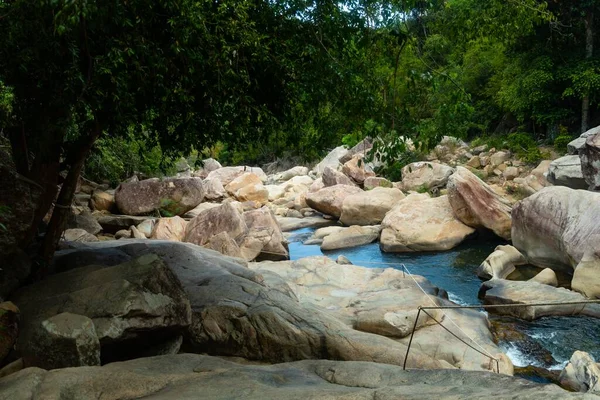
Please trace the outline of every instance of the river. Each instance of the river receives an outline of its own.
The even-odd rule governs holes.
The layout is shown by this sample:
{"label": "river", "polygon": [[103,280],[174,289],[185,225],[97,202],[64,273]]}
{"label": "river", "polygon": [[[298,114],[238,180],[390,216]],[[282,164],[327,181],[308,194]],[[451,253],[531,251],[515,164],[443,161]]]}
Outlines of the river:
{"label": "river", "polygon": [[[434,284],[448,292],[450,300],[460,304],[482,304],[477,295],[482,281],[476,276],[476,269],[498,244],[504,243],[494,238],[482,238],[471,240],[450,251],[431,253],[412,253],[394,254],[381,252],[378,243],[334,251],[322,252],[318,245],[304,245],[303,242],[311,236],[315,229],[306,228],[292,232],[288,239],[290,254],[292,260],[315,255],[325,255],[334,259],[341,255],[347,257],[353,264],[376,268],[402,268],[399,264],[404,264],[411,273],[424,276]],[[589,353],[600,362],[600,320],[586,317],[549,317],[530,322],[505,317],[499,318],[490,315],[490,319],[502,329],[513,329],[525,335],[526,340],[516,342],[500,341],[499,345],[511,359],[515,366],[526,366],[531,365],[548,369],[562,369],[575,350],[581,350]]]}

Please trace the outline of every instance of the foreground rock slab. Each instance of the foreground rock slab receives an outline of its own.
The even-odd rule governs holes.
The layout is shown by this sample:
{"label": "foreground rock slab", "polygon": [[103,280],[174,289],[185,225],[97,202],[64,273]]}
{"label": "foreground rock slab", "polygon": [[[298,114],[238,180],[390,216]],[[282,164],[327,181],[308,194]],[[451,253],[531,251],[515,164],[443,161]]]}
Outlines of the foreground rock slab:
{"label": "foreground rock slab", "polygon": [[147,358],[109,364],[102,367],[83,367],[50,371],[34,368],[28,368],[0,380],[0,400],[55,399],[60,400],[101,398],[107,400],[126,399],[191,400],[202,398],[220,400],[241,398],[251,400],[277,399],[286,400],[315,400],[330,399],[361,400],[384,399],[504,399],[508,398],[553,400],[595,398],[565,391],[555,385],[542,385],[521,379],[498,374],[452,370],[421,371],[413,370],[403,371],[401,367],[370,362],[351,362],[320,360],[310,360],[272,365],[244,365],[214,357],[190,354],[173,355]]}
{"label": "foreground rock slab", "polygon": [[[444,293],[420,275],[411,277],[396,269],[368,268],[352,265],[341,265],[326,257],[311,257],[293,261],[250,263],[249,268],[262,274],[271,286],[276,287],[284,280],[302,305],[316,305],[332,316],[357,330],[391,338],[388,351],[394,351],[406,344],[414,326],[418,307],[433,304],[453,304],[444,299]],[[473,370],[491,370],[495,365],[490,366],[489,359],[463,345],[425,314],[421,312],[412,344],[422,352],[441,361],[448,369],[452,367]],[[430,310],[430,315],[462,338],[467,338],[449,321],[450,317],[490,353],[501,358],[500,369],[503,373],[511,373],[512,364],[500,354],[499,348],[493,343],[486,318],[483,314],[472,310],[454,310],[444,313],[438,310]],[[421,285],[427,294],[420,290],[413,278]],[[409,354],[409,361],[414,357]]]}

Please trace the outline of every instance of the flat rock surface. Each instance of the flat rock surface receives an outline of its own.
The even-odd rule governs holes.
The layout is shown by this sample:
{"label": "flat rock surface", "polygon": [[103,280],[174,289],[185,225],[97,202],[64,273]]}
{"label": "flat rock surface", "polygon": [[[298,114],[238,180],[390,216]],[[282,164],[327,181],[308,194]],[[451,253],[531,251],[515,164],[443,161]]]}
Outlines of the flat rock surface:
{"label": "flat rock surface", "polygon": [[[493,279],[483,283],[480,292],[480,297],[483,298],[485,304],[506,304],[517,303],[521,304],[540,303],[559,303],[584,301],[588,300],[579,293],[562,288],[558,288],[548,285],[533,281],[513,281],[501,279]],[[546,316],[559,316],[582,315],[600,318],[600,304],[595,304],[557,305],[541,306],[490,308],[489,312],[513,316],[528,320],[534,320]]]}
{"label": "flat rock surface", "polygon": [[33,368],[23,370],[0,380],[0,400],[52,399],[56,400],[79,399],[101,399],[105,400],[128,399],[194,400],[199,398],[214,399],[293,399],[297,400],[322,399],[370,400],[377,399],[504,399],[510,398],[527,399],[546,399],[597,398],[597,396],[566,392],[555,385],[542,385],[521,379],[492,373],[451,370],[422,371],[414,370],[403,371],[402,367],[368,362],[349,362],[318,360],[310,360],[272,365],[244,365],[214,357],[189,354],[179,354],[146,358],[111,364],[100,367],[82,367],[49,371]]}
{"label": "flat rock surface", "polygon": [[322,217],[315,216],[315,217],[296,218],[294,217],[277,217],[277,220],[279,223],[283,232],[288,232],[299,229],[304,228],[315,228],[333,225],[337,222],[330,219],[326,219]]}

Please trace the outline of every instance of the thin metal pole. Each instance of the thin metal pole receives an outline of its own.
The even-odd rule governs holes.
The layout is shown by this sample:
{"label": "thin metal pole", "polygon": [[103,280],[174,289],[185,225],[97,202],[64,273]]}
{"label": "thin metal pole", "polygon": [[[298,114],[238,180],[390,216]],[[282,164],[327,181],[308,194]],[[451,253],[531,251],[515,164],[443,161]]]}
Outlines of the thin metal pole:
{"label": "thin metal pole", "polygon": [[520,307],[545,306],[554,306],[571,305],[592,304],[596,304],[600,303],[600,299],[596,299],[594,300],[577,301],[565,302],[543,303],[521,303],[499,304],[493,304],[487,305],[483,304],[479,305],[466,305],[444,306],[424,306],[420,308],[427,309],[468,309],[491,308]]}
{"label": "thin metal pole", "polygon": [[406,370],[406,368],[408,357],[412,342],[414,334],[415,334],[417,323],[422,309],[423,308],[419,306],[418,311],[413,327],[410,338],[409,343],[407,347],[407,351],[405,357],[405,359],[403,365],[403,370]]}

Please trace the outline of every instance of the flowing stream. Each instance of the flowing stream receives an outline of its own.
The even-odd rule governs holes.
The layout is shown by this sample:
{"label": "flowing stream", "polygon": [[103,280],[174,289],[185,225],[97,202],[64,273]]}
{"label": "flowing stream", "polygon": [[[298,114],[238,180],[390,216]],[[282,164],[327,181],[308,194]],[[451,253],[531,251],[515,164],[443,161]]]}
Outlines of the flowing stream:
{"label": "flowing stream", "polygon": [[[471,240],[450,251],[433,253],[408,253],[400,254],[382,253],[377,243],[352,248],[323,252],[318,245],[303,245],[304,241],[313,235],[314,229],[306,228],[291,232],[289,249],[292,260],[310,256],[323,255],[335,259],[340,255],[347,257],[353,264],[376,268],[401,268],[399,264],[404,264],[411,273],[424,276],[434,284],[448,292],[450,300],[460,304],[482,304],[477,295],[482,281],[476,276],[476,269],[498,244],[503,244],[499,240],[489,238]],[[490,319],[500,330],[509,329],[518,332],[524,340],[512,341],[500,341],[499,345],[511,359],[515,366],[534,366],[549,369],[562,369],[575,350],[581,350],[589,353],[600,362],[600,320],[586,317],[546,317],[532,322],[522,321],[517,319],[490,315]],[[384,264],[393,263],[397,265]]]}

